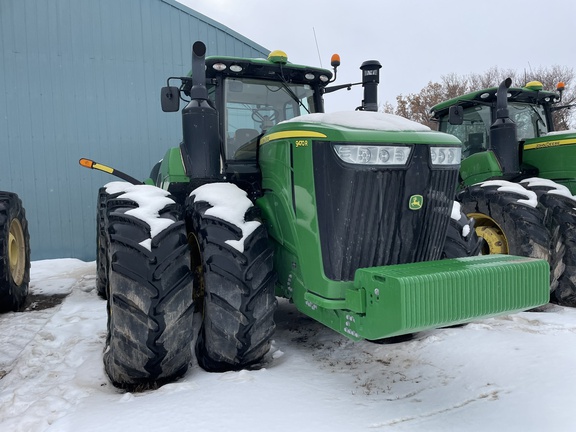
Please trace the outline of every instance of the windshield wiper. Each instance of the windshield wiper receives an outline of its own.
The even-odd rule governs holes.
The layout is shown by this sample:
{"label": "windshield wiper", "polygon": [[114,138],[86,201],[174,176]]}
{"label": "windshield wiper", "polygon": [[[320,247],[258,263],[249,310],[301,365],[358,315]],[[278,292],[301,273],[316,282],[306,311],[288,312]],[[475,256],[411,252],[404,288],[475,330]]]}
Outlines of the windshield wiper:
{"label": "windshield wiper", "polygon": [[303,108],[305,109],[308,114],[310,114],[310,112],[308,109],[288,85],[283,75],[284,74],[281,74],[277,73],[277,75],[280,79],[280,83],[282,84],[283,88],[289,95],[295,101]]}

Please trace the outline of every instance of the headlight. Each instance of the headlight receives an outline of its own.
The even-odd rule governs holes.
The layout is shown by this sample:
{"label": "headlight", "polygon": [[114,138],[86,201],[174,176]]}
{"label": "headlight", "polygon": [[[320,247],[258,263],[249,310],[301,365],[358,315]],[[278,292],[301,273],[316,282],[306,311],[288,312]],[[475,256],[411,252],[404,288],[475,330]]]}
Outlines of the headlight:
{"label": "headlight", "polygon": [[460,164],[461,158],[461,147],[430,147],[431,161],[433,165],[456,165]]}
{"label": "headlight", "polygon": [[405,165],[409,158],[411,151],[411,147],[401,146],[372,146],[350,145],[334,145],[336,153],[341,160],[347,163],[366,165]]}

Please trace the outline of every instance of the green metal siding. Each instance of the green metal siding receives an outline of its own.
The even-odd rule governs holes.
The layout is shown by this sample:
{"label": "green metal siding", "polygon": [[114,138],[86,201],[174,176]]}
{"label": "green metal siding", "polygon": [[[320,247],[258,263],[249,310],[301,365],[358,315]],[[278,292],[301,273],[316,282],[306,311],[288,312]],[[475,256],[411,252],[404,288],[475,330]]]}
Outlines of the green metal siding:
{"label": "green metal siding", "polygon": [[100,186],[116,179],[101,173],[80,168],[79,157],[87,157],[117,168],[139,178],[146,178],[153,164],[181,139],[180,115],[162,113],[158,97],[167,77],[185,74],[191,69],[191,46],[196,39],[207,43],[207,54],[252,57],[266,57],[268,50],[208,18],[171,0],[0,0],[0,189],[18,193],[25,204],[30,227],[33,260],[63,257],[74,257],[86,260],[95,259],[95,220],[97,191]]}

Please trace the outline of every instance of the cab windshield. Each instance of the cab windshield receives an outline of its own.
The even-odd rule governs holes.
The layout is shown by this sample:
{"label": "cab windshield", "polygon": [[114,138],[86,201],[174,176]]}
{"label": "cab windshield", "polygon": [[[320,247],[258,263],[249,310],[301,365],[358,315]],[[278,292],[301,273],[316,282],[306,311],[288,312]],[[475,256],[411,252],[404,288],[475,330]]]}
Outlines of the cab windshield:
{"label": "cab windshield", "polygon": [[309,85],[301,84],[286,84],[274,81],[240,78],[227,78],[224,83],[225,124],[226,132],[225,140],[226,156],[228,160],[251,158],[255,156],[257,137],[268,129],[280,122],[301,115],[315,112],[314,99],[314,91]]}

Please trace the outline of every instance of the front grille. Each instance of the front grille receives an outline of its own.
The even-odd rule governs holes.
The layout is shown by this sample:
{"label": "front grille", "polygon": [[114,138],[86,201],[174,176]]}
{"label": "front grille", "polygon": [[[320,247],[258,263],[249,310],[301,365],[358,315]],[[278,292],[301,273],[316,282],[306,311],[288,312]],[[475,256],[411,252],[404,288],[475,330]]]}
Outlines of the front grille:
{"label": "front grille", "polygon": [[[401,168],[375,168],[358,165],[344,164],[336,155],[330,142],[315,142],[313,146],[314,173],[318,220],[325,276],[333,280],[353,280],[355,271],[359,268],[433,260],[440,258],[451,212],[458,172],[457,167],[430,170],[429,165],[429,147],[425,145],[414,145],[408,166]],[[410,210],[408,204],[412,195],[422,195],[424,204],[419,211]]]}

